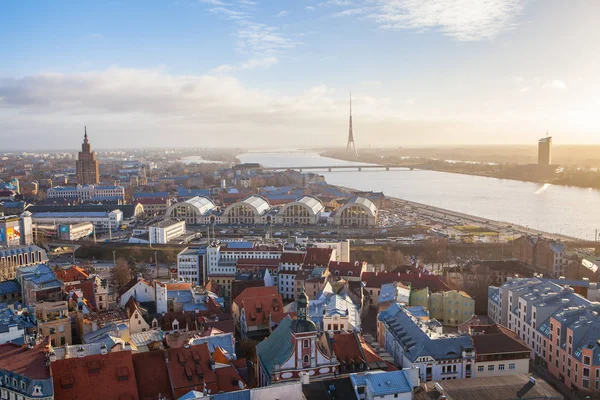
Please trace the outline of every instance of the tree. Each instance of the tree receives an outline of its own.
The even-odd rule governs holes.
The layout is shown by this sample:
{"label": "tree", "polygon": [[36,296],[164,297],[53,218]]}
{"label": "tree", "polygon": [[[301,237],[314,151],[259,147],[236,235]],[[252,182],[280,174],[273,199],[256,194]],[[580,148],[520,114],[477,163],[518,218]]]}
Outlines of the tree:
{"label": "tree", "polygon": [[123,288],[131,279],[130,269],[126,260],[122,258],[119,258],[111,271],[110,276],[111,285],[121,291]]}

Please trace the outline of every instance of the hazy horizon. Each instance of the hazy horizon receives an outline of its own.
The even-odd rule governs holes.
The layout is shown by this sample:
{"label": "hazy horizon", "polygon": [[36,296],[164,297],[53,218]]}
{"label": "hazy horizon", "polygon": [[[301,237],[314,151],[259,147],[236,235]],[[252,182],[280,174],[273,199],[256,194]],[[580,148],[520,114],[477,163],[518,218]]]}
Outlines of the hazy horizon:
{"label": "hazy horizon", "polygon": [[353,93],[353,122],[357,148],[401,147],[405,148],[491,145],[501,143],[535,146],[548,130],[556,145],[600,143],[600,77],[599,29],[595,21],[600,12],[600,2],[585,1],[574,3],[557,0],[432,0],[426,3],[412,0],[184,0],[155,3],[136,1],[97,3],[66,1],[35,3],[7,2],[0,5],[0,134],[4,150],[78,150],[86,124],[93,149],[178,148],[342,148],[347,137],[349,91]]}

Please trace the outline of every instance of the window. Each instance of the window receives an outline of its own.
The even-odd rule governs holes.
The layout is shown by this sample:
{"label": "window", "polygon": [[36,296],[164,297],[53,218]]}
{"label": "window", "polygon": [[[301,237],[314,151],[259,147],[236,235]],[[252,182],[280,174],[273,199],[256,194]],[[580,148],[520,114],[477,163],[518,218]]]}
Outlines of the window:
{"label": "window", "polygon": [[505,364],[499,364],[498,369],[501,371],[505,370]]}
{"label": "window", "polygon": [[488,365],[488,371],[493,371],[495,370],[495,366],[493,365]]}
{"label": "window", "polygon": [[590,361],[591,361],[589,356],[584,356],[584,365],[590,365]]}
{"label": "window", "polygon": [[310,347],[310,343],[309,339],[305,339],[303,342],[303,346],[304,348],[308,348]]}
{"label": "window", "polygon": [[514,363],[510,363],[509,366],[509,370],[515,370],[515,365]]}
{"label": "window", "polygon": [[305,363],[309,363],[309,356],[307,355],[305,355],[303,359],[304,364]]}

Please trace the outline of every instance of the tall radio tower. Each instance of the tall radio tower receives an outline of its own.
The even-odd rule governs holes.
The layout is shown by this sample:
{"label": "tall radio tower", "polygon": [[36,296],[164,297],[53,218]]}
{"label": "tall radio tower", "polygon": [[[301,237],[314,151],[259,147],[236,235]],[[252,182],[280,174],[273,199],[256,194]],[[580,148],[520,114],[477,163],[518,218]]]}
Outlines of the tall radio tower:
{"label": "tall radio tower", "polygon": [[352,118],[352,108],[351,91],[350,93],[350,105],[349,126],[349,132],[347,144],[347,152],[350,152],[352,147],[352,151],[354,152],[355,156],[359,156],[358,155],[355,144],[353,135]]}

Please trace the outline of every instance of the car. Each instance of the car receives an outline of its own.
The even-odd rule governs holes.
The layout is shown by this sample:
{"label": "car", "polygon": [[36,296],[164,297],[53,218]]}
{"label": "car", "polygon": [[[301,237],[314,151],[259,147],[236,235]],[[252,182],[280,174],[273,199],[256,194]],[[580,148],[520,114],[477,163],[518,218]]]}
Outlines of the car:
{"label": "car", "polygon": [[328,388],[328,393],[331,398],[334,399],[336,398],[336,389],[334,385],[332,384],[330,384]]}

